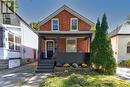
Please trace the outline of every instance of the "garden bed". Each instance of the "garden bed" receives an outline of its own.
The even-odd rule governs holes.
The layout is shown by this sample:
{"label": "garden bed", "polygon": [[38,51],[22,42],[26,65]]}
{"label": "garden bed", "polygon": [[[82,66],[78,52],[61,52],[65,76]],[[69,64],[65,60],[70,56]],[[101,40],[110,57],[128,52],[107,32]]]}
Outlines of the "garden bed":
{"label": "garden bed", "polygon": [[54,72],[73,72],[71,71],[76,72],[87,72],[91,70],[88,68],[84,68],[80,67],[76,68],[72,67],[55,67],[54,70]]}
{"label": "garden bed", "polygon": [[130,60],[123,60],[117,65],[120,67],[126,68],[130,68]]}

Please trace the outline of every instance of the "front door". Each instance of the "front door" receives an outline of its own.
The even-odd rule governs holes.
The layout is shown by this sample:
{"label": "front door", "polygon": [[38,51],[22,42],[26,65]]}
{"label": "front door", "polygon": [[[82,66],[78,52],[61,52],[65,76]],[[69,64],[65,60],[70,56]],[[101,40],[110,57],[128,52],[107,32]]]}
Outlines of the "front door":
{"label": "front door", "polygon": [[54,49],[54,42],[52,41],[48,41],[50,40],[46,41],[46,58],[47,58],[49,59],[53,57]]}

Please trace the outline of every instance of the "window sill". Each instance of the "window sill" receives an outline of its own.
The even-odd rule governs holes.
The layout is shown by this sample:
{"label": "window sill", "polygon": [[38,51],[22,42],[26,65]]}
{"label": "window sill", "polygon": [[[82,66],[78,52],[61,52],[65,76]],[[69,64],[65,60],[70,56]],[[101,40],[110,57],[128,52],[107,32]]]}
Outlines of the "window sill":
{"label": "window sill", "polygon": [[75,31],[73,32],[78,31],[78,29],[76,30],[72,30],[72,29],[69,31]]}

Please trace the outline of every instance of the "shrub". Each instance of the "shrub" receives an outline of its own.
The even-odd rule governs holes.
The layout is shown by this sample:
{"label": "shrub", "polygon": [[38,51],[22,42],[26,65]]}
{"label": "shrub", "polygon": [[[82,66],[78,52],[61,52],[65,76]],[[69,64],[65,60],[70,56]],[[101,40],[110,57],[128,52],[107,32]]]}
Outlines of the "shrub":
{"label": "shrub", "polygon": [[66,63],[62,66],[66,67],[70,67],[70,64]]}
{"label": "shrub", "polygon": [[80,65],[84,68],[88,67],[87,64],[82,64]]}
{"label": "shrub", "polygon": [[74,63],[71,65],[75,68],[78,68],[78,64]]}
{"label": "shrub", "polygon": [[74,87],[86,87],[87,83],[86,77],[85,79],[83,76],[75,74],[71,74],[67,81],[71,83],[68,84],[71,85]]}
{"label": "shrub", "polygon": [[130,60],[122,60],[118,65],[122,67],[130,67]]}
{"label": "shrub", "polygon": [[61,63],[57,63],[56,66],[58,67],[62,67],[62,64]]}

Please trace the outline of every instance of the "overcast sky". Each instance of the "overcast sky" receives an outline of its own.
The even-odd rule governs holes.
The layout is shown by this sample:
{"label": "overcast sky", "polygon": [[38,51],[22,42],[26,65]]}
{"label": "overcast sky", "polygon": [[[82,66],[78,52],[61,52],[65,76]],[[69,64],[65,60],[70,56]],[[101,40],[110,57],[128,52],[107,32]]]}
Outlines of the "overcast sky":
{"label": "overcast sky", "polygon": [[19,15],[25,19],[28,23],[32,21],[40,21],[44,18],[45,18],[59,8],[63,5],[65,4],[65,5],[69,6],[69,7],[77,12],[82,15],[89,19],[95,23],[96,23],[97,18],[99,17],[101,18],[104,12],[107,14],[108,21],[109,25],[109,31],[113,30],[114,29],[119,25],[125,21],[127,17],[130,13],[130,0],[19,0],[18,3],[18,11]]}

